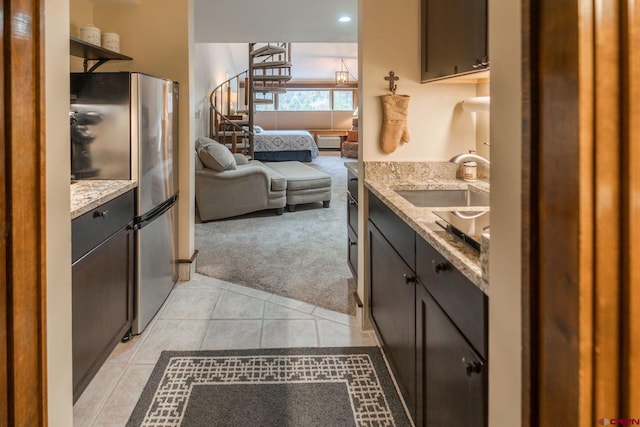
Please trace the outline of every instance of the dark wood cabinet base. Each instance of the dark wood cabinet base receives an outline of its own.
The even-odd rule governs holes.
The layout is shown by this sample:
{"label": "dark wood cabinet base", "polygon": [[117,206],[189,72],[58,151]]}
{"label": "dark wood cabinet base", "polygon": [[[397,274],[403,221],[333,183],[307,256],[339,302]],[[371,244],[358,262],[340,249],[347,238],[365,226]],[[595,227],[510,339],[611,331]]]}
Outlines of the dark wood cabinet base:
{"label": "dark wood cabinet base", "polygon": [[369,316],[408,409],[416,425],[422,427],[454,425],[469,427],[483,427],[487,425],[488,376],[487,371],[487,330],[488,298],[459,271],[378,198],[369,192],[368,250],[369,288]]}
{"label": "dark wood cabinet base", "polygon": [[74,401],[76,401],[114,348],[131,328],[133,315],[133,268],[134,234],[132,230],[122,229],[86,255],[72,266],[72,301],[73,325],[72,329]]}
{"label": "dark wood cabinet base", "polygon": [[[129,225],[133,217],[133,190],[96,209],[105,211],[109,208],[118,207],[109,211],[115,214],[107,218],[119,218],[105,225],[104,218],[97,216],[90,212],[72,221],[74,259],[72,266],[72,348],[73,370],[73,398],[75,403],[116,345],[130,332],[133,320],[135,242],[135,234]],[[113,231],[104,237],[106,228]],[[79,250],[88,247],[92,249]]]}

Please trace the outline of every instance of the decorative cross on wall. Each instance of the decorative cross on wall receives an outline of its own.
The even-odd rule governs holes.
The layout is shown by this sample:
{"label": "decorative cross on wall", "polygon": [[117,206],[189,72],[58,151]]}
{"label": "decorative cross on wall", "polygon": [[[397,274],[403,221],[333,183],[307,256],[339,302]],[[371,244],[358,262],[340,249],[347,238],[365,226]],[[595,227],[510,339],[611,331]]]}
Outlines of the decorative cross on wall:
{"label": "decorative cross on wall", "polygon": [[395,94],[397,87],[394,81],[398,81],[399,79],[400,78],[395,75],[394,71],[390,71],[388,76],[383,77],[385,80],[389,81],[389,90],[393,93],[391,94]]}

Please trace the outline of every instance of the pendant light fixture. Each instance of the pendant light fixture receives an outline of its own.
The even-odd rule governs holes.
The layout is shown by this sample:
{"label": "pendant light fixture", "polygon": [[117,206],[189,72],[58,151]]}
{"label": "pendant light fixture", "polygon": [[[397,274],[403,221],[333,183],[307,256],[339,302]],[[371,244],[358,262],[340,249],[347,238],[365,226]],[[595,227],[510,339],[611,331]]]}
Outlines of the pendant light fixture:
{"label": "pendant light fixture", "polygon": [[341,86],[345,85],[349,83],[349,72],[343,59],[341,59],[340,71],[336,71],[335,74],[335,83],[337,86]]}

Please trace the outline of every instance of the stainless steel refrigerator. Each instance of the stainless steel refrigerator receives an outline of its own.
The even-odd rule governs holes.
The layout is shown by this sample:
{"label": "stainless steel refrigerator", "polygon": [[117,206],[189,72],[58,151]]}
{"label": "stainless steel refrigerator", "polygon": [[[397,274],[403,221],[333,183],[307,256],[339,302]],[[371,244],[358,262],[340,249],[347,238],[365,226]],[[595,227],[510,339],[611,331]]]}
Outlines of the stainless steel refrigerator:
{"label": "stainless steel refrigerator", "polygon": [[72,174],[77,179],[134,179],[139,183],[136,192],[136,209],[133,226],[136,230],[136,286],[132,334],[140,334],[165,301],[177,280],[177,219],[178,179],[178,84],[172,81],[134,72],[107,72],[103,73],[71,73],[71,154]]}

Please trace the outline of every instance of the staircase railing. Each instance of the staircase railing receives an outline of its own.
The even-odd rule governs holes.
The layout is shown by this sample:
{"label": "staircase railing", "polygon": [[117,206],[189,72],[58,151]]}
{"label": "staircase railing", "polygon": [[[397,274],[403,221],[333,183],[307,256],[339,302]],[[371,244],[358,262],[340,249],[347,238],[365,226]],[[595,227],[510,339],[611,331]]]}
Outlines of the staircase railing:
{"label": "staircase railing", "polygon": [[[242,120],[242,114],[251,115],[246,109],[248,105],[248,98],[251,94],[248,88],[248,69],[226,80],[216,87],[210,94],[210,110],[209,133],[210,137],[225,145],[230,146],[232,153],[242,153],[253,158],[253,139],[254,135],[249,125],[249,120]],[[241,104],[245,108],[239,108]],[[239,97],[242,91],[243,96]]]}
{"label": "staircase railing", "polygon": [[[273,94],[286,92],[285,83],[291,79],[291,43],[268,43],[261,45],[254,43],[249,43],[249,69],[229,78],[215,88],[210,95],[210,116],[209,131],[210,137],[229,147],[234,154],[240,152],[253,158],[254,152],[254,134],[253,130],[255,107],[257,103],[273,102]],[[265,99],[267,94],[272,94],[272,99]],[[264,95],[260,98],[256,97],[257,92]],[[246,114],[247,118],[245,121],[240,113]],[[239,98],[242,91],[243,97]],[[242,104],[242,109],[238,108]]]}

